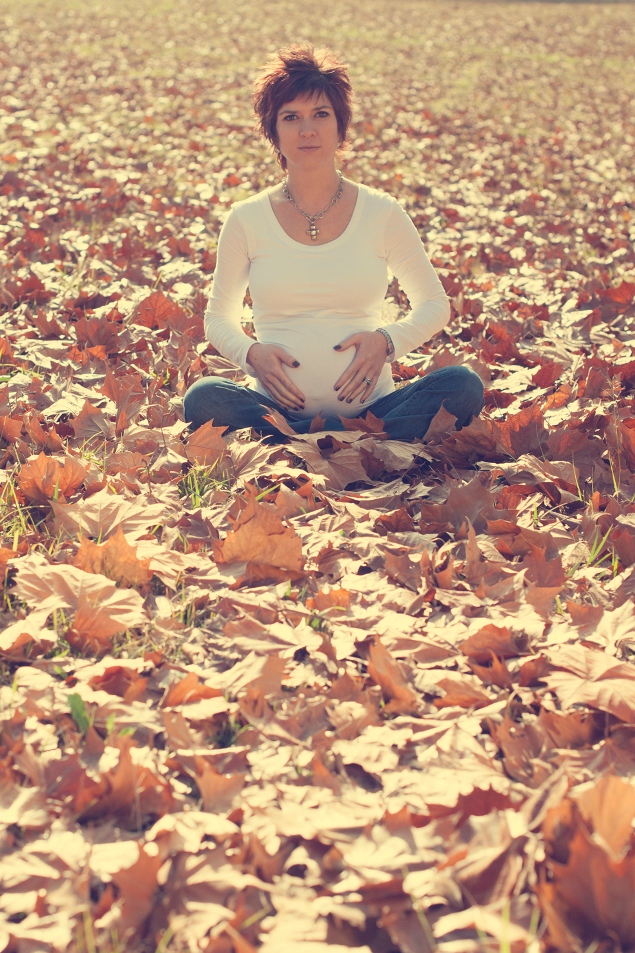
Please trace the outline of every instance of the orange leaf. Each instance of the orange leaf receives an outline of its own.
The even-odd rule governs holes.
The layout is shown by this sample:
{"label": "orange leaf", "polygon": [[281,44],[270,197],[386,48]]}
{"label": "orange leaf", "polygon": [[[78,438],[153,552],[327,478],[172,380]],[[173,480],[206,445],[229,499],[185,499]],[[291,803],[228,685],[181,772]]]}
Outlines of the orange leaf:
{"label": "orange leaf", "polygon": [[460,646],[462,653],[478,663],[489,662],[491,653],[504,658],[516,657],[527,652],[526,639],[512,634],[507,627],[499,627],[492,624],[488,624],[464,641]]}
{"label": "orange leaf", "polygon": [[197,429],[187,440],[185,447],[186,456],[190,462],[209,466],[213,465],[226,454],[227,446],[221,435],[227,430],[227,426],[215,427],[212,419]]}
{"label": "orange leaf", "polygon": [[335,607],[345,609],[349,608],[350,602],[350,592],[342,588],[317,593],[315,597],[306,598],[306,607],[310,609],[314,609],[319,612]]}
{"label": "orange leaf", "polygon": [[145,816],[159,817],[171,810],[173,803],[173,799],[168,781],[153,773],[146,767],[133,763],[131,753],[133,742],[131,738],[124,738],[119,742],[120,756],[117,766],[104,774],[101,779],[85,788],[80,787],[75,798],[75,806],[82,821],[93,820],[114,815],[130,828],[136,831]]}
{"label": "orange leaf", "polygon": [[245,773],[236,773],[229,775],[222,775],[202,757],[196,755],[194,759],[196,771],[195,780],[203,801],[203,810],[218,813],[230,811],[235,804],[245,783],[246,777]]}
{"label": "orange leaf", "polygon": [[8,416],[0,416],[0,438],[9,443],[13,443],[19,439],[22,431],[22,424],[23,418],[12,418]]}
{"label": "orange leaf", "polygon": [[371,679],[382,688],[383,695],[389,699],[386,710],[406,714],[415,714],[419,709],[419,700],[416,694],[409,685],[399,664],[380,641],[376,640],[370,647],[369,654],[368,674]]}
{"label": "orange leaf", "polygon": [[185,677],[175,684],[171,686],[163,703],[163,707],[167,708],[182,704],[186,704],[196,702],[205,699],[222,696],[222,692],[210,686],[203,684],[195,673],[189,672]]}
{"label": "orange leaf", "polygon": [[385,432],[383,420],[374,416],[369,410],[362,419],[362,417],[348,418],[340,416],[340,419],[344,426],[344,430],[355,431],[359,431],[367,433],[381,434]]}
{"label": "orange leaf", "polygon": [[434,707],[441,708],[455,706],[466,708],[480,708],[492,703],[492,698],[474,687],[464,675],[439,679],[437,685],[447,693],[441,698],[434,698]]}
{"label": "orange leaf", "polygon": [[178,304],[170,299],[161,291],[154,291],[136,306],[132,319],[133,324],[140,325],[149,329],[158,329],[167,327],[171,322],[184,318],[185,314]]}
{"label": "orange leaf", "polygon": [[83,467],[72,457],[66,457],[64,464],[60,465],[58,461],[41,452],[36,460],[26,463],[22,468],[17,479],[18,484],[26,499],[35,504],[45,504],[54,499],[63,499],[77,490],[84,481],[88,471],[88,467]]}
{"label": "orange leaf", "polygon": [[253,495],[237,521],[235,530],[230,532],[222,542],[216,540],[212,542],[214,557],[218,563],[246,562],[256,566],[264,566],[299,572],[302,568],[302,543],[292,527],[285,526],[274,508],[268,504],[258,503]]}
{"label": "orange leaf", "polygon": [[135,669],[119,665],[107,667],[102,675],[94,676],[88,683],[93,690],[101,690],[123,698],[128,703],[139,699],[144,693],[148,682],[148,678],[141,677]]}
{"label": "orange leaf", "polygon": [[83,538],[73,561],[73,565],[85,571],[103,575],[125,587],[145,585],[150,582],[153,574],[149,568],[151,560],[149,558],[141,560],[136,555],[137,547],[129,545],[120,525],[113,536],[105,543],[100,545]]}

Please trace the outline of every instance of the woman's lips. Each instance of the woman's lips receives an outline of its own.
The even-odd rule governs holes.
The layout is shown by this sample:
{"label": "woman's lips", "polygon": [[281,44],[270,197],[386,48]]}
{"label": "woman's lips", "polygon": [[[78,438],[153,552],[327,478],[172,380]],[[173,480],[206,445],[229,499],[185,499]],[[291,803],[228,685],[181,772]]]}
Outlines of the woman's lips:
{"label": "woman's lips", "polygon": [[299,147],[301,151],[313,151],[318,148],[320,147],[318,146],[308,146],[306,147]]}

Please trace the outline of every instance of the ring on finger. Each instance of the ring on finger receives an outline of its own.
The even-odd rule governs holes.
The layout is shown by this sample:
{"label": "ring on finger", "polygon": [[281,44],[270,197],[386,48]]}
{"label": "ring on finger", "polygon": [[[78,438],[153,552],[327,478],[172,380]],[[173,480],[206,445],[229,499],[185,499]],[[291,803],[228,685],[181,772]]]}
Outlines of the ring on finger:
{"label": "ring on finger", "polygon": [[372,380],[370,378],[366,377],[364,377],[363,380],[366,385],[370,385],[372,384]]}

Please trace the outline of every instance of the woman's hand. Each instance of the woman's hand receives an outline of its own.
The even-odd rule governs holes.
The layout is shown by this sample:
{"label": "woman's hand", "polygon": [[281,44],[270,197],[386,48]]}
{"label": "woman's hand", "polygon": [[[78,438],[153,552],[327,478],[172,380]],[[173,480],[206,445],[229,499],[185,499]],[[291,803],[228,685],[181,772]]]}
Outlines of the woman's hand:
{"label": "woman's hand", "polygon": [[[335,346],[335,350],[342,351],[352,347],[356,347],[356,353],[351,363],[335,384],[334,389],[339,392],[338,400],[350,403],[358,396],[362,394],[360,403],[364,403],[373,390],[386,361],[386,339],[379,331],[357,333],[350,336],[339,345]],[[371,380],[370,384],[365,383],[364,378]]]}
{"label": "woman's hand", "polygon": [[285,372],[284,365],[295,367],[300,367],[299,362],[289,355],[283,348],[276,345],[270,345],[255,343],[249,349],[247,356],[247,362],[253,367],[257,377],[272,398],[285,408],[296,411],[304,410],[305,397]]}

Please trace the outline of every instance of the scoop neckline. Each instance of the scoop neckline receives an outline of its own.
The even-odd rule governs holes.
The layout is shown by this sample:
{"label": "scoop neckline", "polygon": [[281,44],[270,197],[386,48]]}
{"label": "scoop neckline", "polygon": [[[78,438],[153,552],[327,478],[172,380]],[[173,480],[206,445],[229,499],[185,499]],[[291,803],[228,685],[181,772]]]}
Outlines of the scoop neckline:
{"label": "scoop neckline", "polygon": [[355,205],[350,219],[344,231],[336,238],[331,241],[317,245],[310,245],[297,241],[287,234],[277,219],[270,200],[270,194],[274,186],[267,187],[263,193],[266,214],[272,226],[280,238],[292,247],[306,249],[312,253],[316,253],[336,247],[349,237],[356,227],[361,216],[367,193],[363,183],[357,183],[358,189]]}

